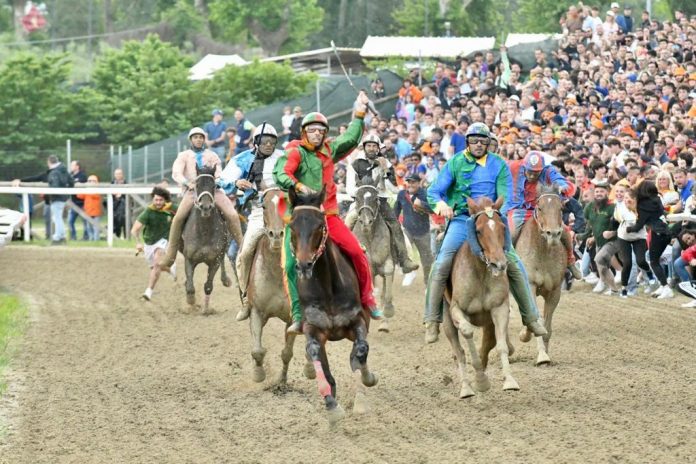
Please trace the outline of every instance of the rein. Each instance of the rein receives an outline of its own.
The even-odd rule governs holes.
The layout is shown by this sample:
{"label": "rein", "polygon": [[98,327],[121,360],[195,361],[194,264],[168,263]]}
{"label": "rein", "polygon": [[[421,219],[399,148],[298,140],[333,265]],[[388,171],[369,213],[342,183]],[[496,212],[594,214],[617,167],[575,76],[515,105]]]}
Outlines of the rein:
{"label": "rein", "polygon": [[196,208],[201,208],[200,202],[202,198],[207,195],[211,200],[214,204],[214,194],[208,191],[204,191],[199,194],[198,193],[196,185],[199,179],[206,177],[211,177],[215,182],[215,177],[210,174],[200,174],[195,178],[194,183],[193,190],[195,199],[194,200],[194,204]]}
{"label": "rein", "polygon": [[[364,204],[357,209],[357,213],[359,217],[360,213],[363,209],[367,209],[370,213],[371,217],[373,221],[377,218],[377,213],[376,209],[375,209],[370,206],[366,204]],[[360,189],[368,188],[374,190],[376,194],[379,194],[379,190],[374,186],[370,185],[361,185],[363,186],[359,186],[356,190],[356,194]],[[358,220],[360,220],[359,218],[358,216]]]}
{"label": "rein", "polygon": [[[318,247],[315,251],[310,260],[310,269],[314,265],[324,252],[326,248],[326,244],[328,237],[328,227],[324,218],[324,223],[322,227],[322,238],[320,243]],[[302,210],[310,210],[315,211],[321,213],[323,217],[324,213],[319,207],[308,205],[302,205],[293,207],[293,211]],[[295,251],[291,245],[290,250],[294,256],[296,256]]]}
{"label": "rein", "polygon": [[544,193],[540,195],[536,198],[537,204],[535,207],[533,211],[533,218],[539,227],[541,228],[541,225],[538,219],[538,206],[539,200],[545,197],[552,196],[552,197],[561,198],[559,197],[561,196],[556,193]]}

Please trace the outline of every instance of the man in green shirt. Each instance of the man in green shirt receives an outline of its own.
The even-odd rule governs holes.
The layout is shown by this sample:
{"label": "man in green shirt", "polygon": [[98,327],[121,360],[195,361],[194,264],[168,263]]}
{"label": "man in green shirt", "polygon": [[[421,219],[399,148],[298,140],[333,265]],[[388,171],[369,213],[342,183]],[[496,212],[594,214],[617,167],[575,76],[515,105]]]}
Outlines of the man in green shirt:
{"label": "man in green shirt", "polygon": [[[136,242],[136,255],[143,252],[151,270],[147,287],[141,298],[150,301],[152,297],[154,287],[159,278],[161,270],[156,264],[167,249],[169,232],[174,212],[172,208],[170,192],[163,187],[155,186],[152,191],[152,203],[139,215],[132,228],[131,233]],[[176,271],[174,263],[169,271],[175,280]],[[140,236],[142,230],[143,242]]]}

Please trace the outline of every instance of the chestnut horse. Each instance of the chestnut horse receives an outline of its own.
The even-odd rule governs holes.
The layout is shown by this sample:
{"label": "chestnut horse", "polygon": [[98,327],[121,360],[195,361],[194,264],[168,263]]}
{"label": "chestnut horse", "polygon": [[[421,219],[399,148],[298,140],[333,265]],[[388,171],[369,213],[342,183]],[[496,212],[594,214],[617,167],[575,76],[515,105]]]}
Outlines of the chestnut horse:
{"label": "chestnut horse", "polygon": [[[567,253],[561,239],[565,232],[562,217],[563,204],[558,189],[554,187],[539,186],[537,198],[537,205],[533,215],[533,220],[526,221],[522,227],[515,241],[515,246],[526,269],[529,277],[532,296],[542,296],[544,300],[543,317],[548,334],[542,337],[537,337],[538,356],[536,361],[537,365],[547,364],[551,362],[548,352],[549,343],[552,331],[552,316],[561,298],[561,286],[567,266]],[[520,334],[521,341],[526,342],[531,339],[531,333],[524,327]]]}
{"label": "chestnut horse", "polygon": [[324,400],[330,423],[334,424],[343,418],[345,413],[336,400],[336,383],[330,371],[326,350],[326,342],[348,339],[354,342],[350,357],[350,364],[356,383],[356,394],[353,411],[359,413],[366,409],[364,386],[370,387],[377,384],[378,377],[368,369],[367,360],[369,349],[367,338],[370,317],[362,307],[356,271],[351,262],[328,237],[328,228],[324,213],[321,208],[325,194],[325,187],[321,192],[302,196],[290,188],[289,199],[293,210],[289,225],[291,248],[297,262],[297,284],[300,303],[303,309],[304,319],[303,331],[306,338],[306,352],[308,359],[314,365],[319,391]]}
{"label": "chestnut horse", "polygon": [[[460,398],[467,398],[475,395],[467,377],[465,352],[460,342],[459,334],[466,339],[470,353],[472,365],[476,373],[474,387],[477,391],[486,391],[491,387],[486,372],[489,353],[492,348],[496,347],[500,356],[504,380],[503,390],[519,390],[519,385],[512,375],[508,357],[514,351],[508,339],[509,305],[509,285],[506,272],[507,262],[505,251],[505,239],[506,229],[499,210],[504,200],[501,196],[494,204],[488,197],[481,197],[478,201],[468,198],[467,202],[471,217],[474,222],[476,236],[468,239],[477,240],[482,251],[482,256],[474,256],[467,242],[461,246],[455,257],[445,297],[449,304],[449,310],[445,311],[443,329],[451,345],[458,364],[461,381]],[[478,353],[473,338],[474,327],[483,327],[483,335]]]}

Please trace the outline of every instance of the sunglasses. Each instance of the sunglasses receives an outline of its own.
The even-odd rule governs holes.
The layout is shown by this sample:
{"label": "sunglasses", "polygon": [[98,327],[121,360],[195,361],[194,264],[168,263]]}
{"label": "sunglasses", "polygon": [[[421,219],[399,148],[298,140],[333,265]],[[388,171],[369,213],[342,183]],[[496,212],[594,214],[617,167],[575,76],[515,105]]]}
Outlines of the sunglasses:
{"label": "sunglasses", "polygon": [[471,137],[467,138],[467,143],[470,145],[474,145],[479,144],[484,145],[488,143],[489,139],[484,137]]}

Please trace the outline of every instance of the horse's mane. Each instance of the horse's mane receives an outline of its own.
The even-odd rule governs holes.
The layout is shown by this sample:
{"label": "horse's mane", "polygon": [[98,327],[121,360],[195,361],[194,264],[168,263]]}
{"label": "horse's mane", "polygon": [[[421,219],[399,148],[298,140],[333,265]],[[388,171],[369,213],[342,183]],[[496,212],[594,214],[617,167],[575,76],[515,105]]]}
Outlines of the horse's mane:
{"label": "horse's mane", "polygon": [[314,206],[318,207],[321,205],[323,198],[323,191],[309,194],[304,194],[296,193],[295,199],[294,206]]}
{"label": "horse's mane", "polygon": [[553,194],[560,195],[560,192],[558,186],[556,185],[539,184],[539,185],[536,192],[538,198],[543,195],[549,194]]}
{"label": "horse's mane", "polygon": [[214,175],[216,171],[216,166],[206,165],[201,166],[203,167],[198,167],[197,170],[198,174],[207,174]]}

